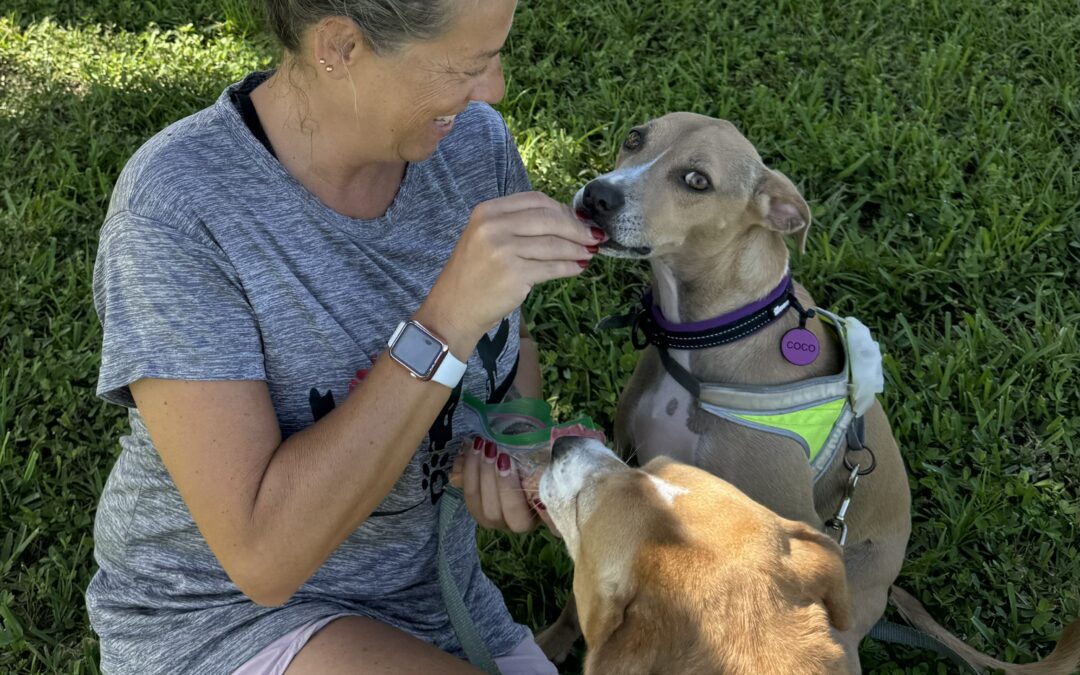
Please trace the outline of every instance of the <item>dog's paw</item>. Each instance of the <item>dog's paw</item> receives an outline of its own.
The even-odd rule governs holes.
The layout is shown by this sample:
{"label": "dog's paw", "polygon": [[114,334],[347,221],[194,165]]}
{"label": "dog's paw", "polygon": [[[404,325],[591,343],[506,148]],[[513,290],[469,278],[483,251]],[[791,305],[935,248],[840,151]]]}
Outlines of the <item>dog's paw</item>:
{"label": "dog's paw", "polygon": [[579,633],[571,627],[563,625],[558,621],[536,636],[536,641],[546,657],[556,665],[563,663],[571,654]]}

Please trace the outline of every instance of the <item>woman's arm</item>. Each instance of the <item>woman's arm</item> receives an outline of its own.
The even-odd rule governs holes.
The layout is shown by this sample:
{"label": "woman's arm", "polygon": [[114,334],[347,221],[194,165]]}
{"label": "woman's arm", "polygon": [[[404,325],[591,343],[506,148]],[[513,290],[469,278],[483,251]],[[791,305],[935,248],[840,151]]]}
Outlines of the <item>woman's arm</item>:
{"label": "woman's arm", "polygon": [[[399,363],[380,357],[359,388],[325,417],[283,442],[266,383],[259,381],[191,381],[144,379],[131,383],[131,392],[160,455],[206,541],[234,583],[254,601],[268,605],[283,603],[315,572],[344,539],[370,515],[391,490],[446,401],[450,390],[440,384],[416,380]],[[450,351],[462,361],[471,354],[484,329],[517,308],[535,283],[579,274],[593,239],[568,208],[538,193],[520,193],[478,205],[442,274],[414,318],[449,342]],[[505,480],[484,487],[486,494]],[[516,497],[525,505],[519,488]]]}
{"label": "woman's arm", "polygon": [[[451,391],[438,383],[419,381],[386,355],[379,358],[360,388],[318,422],[283,441],[265,381],[195,381],[144,379],[131,383],[132,394],[162,459],[212,551],[235,584],[255,602],[265,605],[281,605],[311,576],[341,542],[374,511],[396,483]],[[440,330],[438,322],[418,312],[417,320],[435,331]],[[472,351],[460,346],[452,352],[461,357]]]}

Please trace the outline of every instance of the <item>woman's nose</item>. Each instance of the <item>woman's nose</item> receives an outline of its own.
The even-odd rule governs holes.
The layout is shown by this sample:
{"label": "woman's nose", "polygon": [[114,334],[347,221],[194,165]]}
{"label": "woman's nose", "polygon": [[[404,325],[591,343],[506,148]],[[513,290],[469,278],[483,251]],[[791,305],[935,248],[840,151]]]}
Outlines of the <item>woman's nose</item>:
{"label": "woman's nose", "polygon": [[505,83],[501,61],[501,55],[494,56],[494,62],[484,75],[479,78],[471,94],[470,99],[484,102],[493,105],[501,101],[505,92]]}

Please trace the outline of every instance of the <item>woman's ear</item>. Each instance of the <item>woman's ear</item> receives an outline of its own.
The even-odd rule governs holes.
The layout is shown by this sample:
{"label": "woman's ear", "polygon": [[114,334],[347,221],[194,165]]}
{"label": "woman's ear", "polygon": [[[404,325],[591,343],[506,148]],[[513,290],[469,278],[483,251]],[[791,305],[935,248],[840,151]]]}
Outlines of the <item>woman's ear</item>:
{"label": "woman's ear", "polygon": [[805,245],[811,218],[808,206],[796,187],[784,174],[774,170],[767,169],[755,189],[752,206],[764,226],[785,235],[796,235],[800,253],[805,252]]}
{"label": "woman's ear", "polygon": [[356,63],[365,51],[369,51],[360,28],[353,20],[343,16],[332,16],[323,18],[312,30],[312,63],[318,64],[318,68],[325,71],[326,75],[339,78],[348,77],[348,68]]}

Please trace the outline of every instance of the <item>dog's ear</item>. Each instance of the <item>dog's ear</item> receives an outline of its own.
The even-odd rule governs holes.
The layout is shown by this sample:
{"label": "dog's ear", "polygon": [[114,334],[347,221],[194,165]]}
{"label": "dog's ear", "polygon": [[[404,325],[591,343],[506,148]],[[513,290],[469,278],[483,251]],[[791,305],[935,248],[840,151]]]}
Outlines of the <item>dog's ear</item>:
{"label": "dog's ear", "polygon": [[803,590],[809,594],[812,601],[823,603],[828,613],[831,624],[839,631],[847,630],[851,624],[851,604],[841,548],[833,539],[801,522],[791,521],[789,526],[791,559],[791,570],[801,582]]}
{"label": "dog's ear", "polygon": [[638,598],[622,596],[618,601],[598,603],[597,611],[587,620],[582,617],[582,629],[586,640],[587,648],[584,672],[588,675],[601,675],[609,673],[617,673],[621,675],[649,675],[655,672],[654,666],[658,650],[657,641],[664,632],[663,627],[641,625],[641,617],[631,615],[635,610],[631,607]]}
{"label": "dog's ear", "polygon": [[629,588],[616,588],[610,583],[600,583],[606,587],[580,592],[575,582],[575,593],[578,615],[583,634],[590,646],[603,644],[624,622],[628,607],[634,599],[634,590]]}
{"label": "dog's ear", "polygon": [[807,204],[793,183],[783,174],[774,170],[767,169],[755,189],[752,206],[763,225],[782,234],[796,236],[800,253],[805,252],[806,239],[811,220],[811,215]]}

